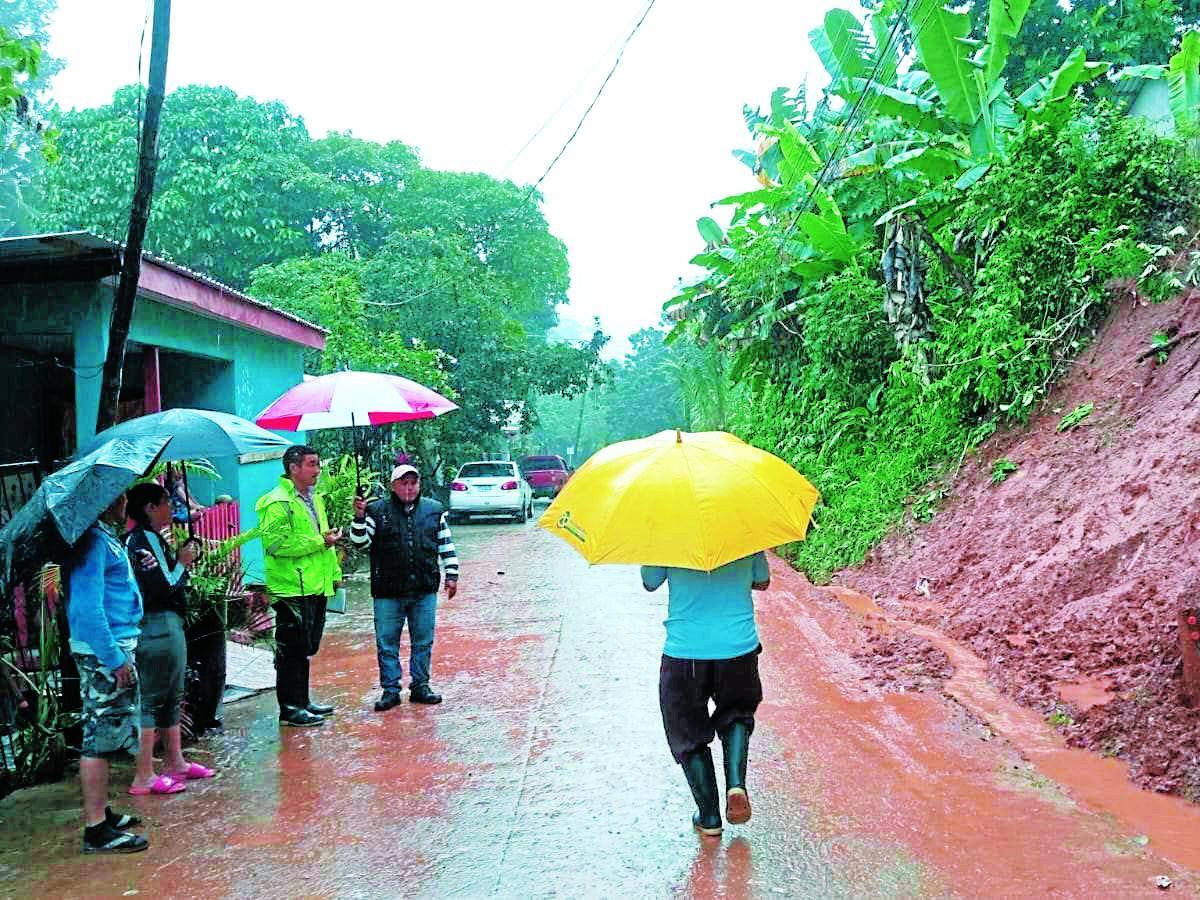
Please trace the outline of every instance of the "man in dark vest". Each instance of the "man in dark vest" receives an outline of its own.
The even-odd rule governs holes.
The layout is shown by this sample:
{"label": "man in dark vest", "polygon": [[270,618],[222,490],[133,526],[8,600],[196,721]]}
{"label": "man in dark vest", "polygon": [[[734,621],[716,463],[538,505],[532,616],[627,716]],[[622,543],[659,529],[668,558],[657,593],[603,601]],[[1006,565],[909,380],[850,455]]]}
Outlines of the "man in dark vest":
{"label": "man in dark vest", "polygon": [[438,592],[444,567],[447,599],[456,595],[459,567],[452,536],[441,503],[420,496],[420,472],[410,464],[396,465],[391,475],[391,492],[384,498],[369,502],[362,498],[354,500],[355,516],[350,529],[351,543],[360,549],[369,549],[376,640],[382,695],[375,705],[376,711],[386,711],[401,702],[400,638],[407,619],[410,644],[410,702],[436,705],[442,699],[429,685],[431,654],[434,638]]}

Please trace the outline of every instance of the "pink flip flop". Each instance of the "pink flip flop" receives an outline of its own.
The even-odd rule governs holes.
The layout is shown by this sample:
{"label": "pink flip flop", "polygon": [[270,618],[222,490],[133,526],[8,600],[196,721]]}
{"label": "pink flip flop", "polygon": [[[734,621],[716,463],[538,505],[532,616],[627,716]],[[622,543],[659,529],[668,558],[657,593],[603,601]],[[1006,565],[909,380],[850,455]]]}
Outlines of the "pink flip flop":
{"label": "pink flip flop", "polygon": [[150,785],[145,787],[131,786],[128,790],[128,794],[135,796],[142,796],[154,794],[160,795],[173,794],[184,791],[186,787],[183,782],[166,774],[158,776]]}
{"label": "pink flip flop", "polygon": [[197,763],[191,762],[185,770],[178,772],[174,772],[168,773],[171,778],[177,781],[198,780],[211,778],[215,776],[215,771]]}

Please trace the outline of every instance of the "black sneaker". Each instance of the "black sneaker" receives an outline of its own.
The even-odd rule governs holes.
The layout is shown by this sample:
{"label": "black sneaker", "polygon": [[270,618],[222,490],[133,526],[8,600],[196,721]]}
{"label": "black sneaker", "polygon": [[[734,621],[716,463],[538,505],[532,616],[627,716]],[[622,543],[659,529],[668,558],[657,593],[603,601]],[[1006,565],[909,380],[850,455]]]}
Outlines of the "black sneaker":
{"label": "black sneaker", "polygon": [[410,688],[409,700],[413,703],[433,705],[442,703],[442,696],[436,693],[427,685],[421,685]]}
{"label": "black sneaker", "polygon": [[325,721],[324,717],[312,713],[307,709],[289,706],[284,706],[281,711],[279,721],[281,725],[296,727],[309,727],[322,725]]}
{"label": "black sneaker", "polygon": [[148,842],[144,837],[113,828],[106,819],[97,825],[85,828],[83,837],[82,852],[86,854],[97,853],[131,853],[143,851],[148,848]]}
{"label": "black sneaker", "polygon": [[401,704],[401,696],[398,691],[388,690],[383,692],[379,700],[375,702],[374,707],[375,711],[382,712]]}

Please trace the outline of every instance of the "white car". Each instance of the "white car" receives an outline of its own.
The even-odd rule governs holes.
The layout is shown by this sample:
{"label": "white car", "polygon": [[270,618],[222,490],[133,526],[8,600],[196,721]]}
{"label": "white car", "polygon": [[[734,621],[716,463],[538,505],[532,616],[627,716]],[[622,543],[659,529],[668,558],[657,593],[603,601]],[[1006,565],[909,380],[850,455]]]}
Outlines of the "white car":
{"label": "white car", "polygon": [[525,523],[532,515],[533,496],[531,487],[521,474],[516,464],[508,461],[477,461],[463,464],[450,486],[450,518],[463,521],[472,515],[511,516],[518,522]]}

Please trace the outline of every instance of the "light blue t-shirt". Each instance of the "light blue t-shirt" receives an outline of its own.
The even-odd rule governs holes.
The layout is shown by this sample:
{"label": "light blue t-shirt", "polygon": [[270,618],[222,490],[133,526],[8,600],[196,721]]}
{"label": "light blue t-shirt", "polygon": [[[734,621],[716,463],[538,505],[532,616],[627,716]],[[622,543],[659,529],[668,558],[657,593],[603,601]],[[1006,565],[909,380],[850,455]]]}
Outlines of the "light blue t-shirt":
{"label": "light blue t-shirt", "polygon": [[667,632],[663,655],[685,659],[729,659],[752,652],[759,646],[752,597],[752,584],[768,582],[770,568],[764,551],[727,564],[711,572],[673,567],[641,566],[642,581],[647,590],[656,590],[665,582],[669,583],[668,615],[664,623]]}

